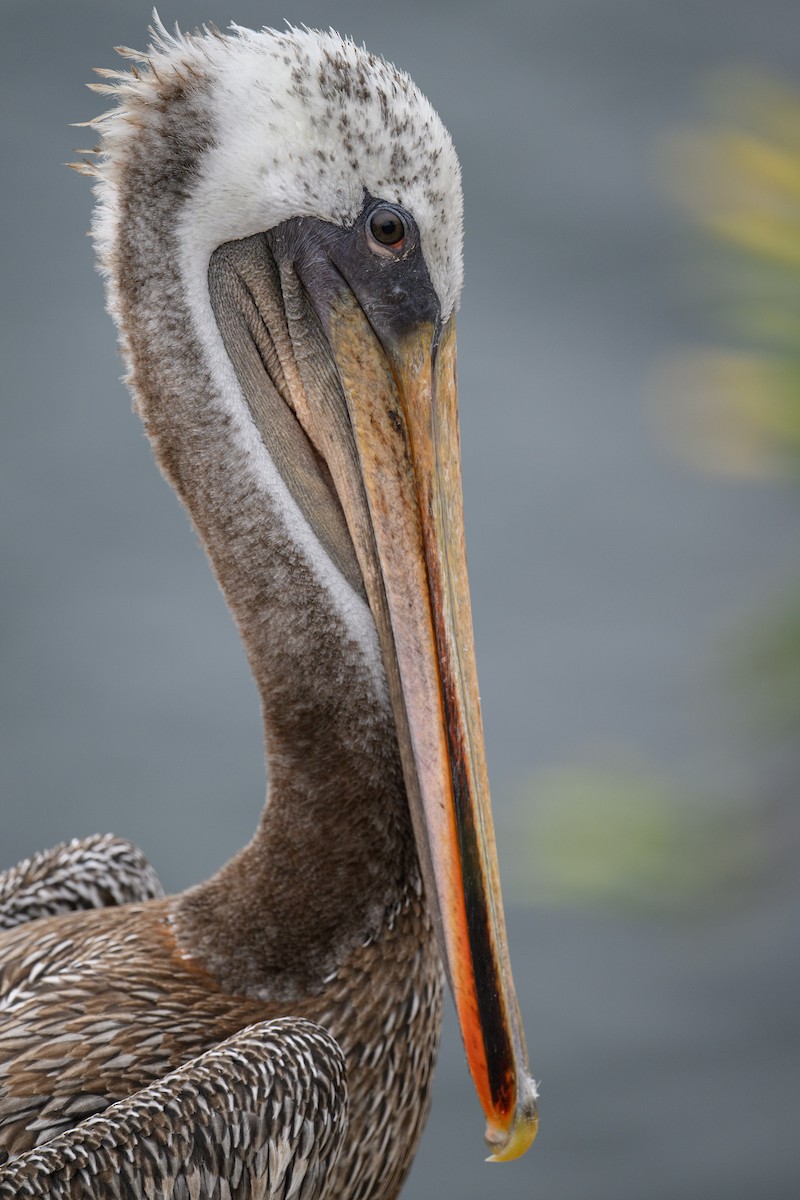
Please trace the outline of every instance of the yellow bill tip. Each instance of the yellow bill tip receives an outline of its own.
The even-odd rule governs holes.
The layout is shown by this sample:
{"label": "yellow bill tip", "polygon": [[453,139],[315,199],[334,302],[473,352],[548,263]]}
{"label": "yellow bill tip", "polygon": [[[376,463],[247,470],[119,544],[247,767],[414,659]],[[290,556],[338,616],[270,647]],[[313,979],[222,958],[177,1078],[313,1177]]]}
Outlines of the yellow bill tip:
{"label": "yellow bill tip", "polygon": [[520,1157],[529,1149],[537,1135],[539,1122],[537,1106],[537,1088],[533,1079],[525,1078],[519,1092],[518,1101],[510,1123],[506,1127],[493,1126],[491,1122],[487,1124],[486,1141],[492,1152],[485,1161],[489,1162],[508,1162]]}

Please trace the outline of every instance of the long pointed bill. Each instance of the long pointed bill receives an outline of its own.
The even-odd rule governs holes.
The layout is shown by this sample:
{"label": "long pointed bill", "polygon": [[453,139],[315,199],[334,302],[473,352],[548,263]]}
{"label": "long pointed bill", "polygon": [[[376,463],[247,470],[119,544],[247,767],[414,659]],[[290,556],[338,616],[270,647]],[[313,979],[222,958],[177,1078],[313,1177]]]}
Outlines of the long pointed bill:
{"label": "long pointed bill", "polygon": [[333,301],[327,328],[348,408],[357,472],[331,468],[347,519],[382,642],[422,867],[459,1018],[470,1069],[487,1119],[487,1139],[495,1161],[515,1158],[528,1148],[537,1133],[536,1089],[528,1070],[524,1037],[510,970],[489,799],[465,557],[458,430],[454,324],[451,319],[436,349],[431,325],[422,325],[382,346],[350,292]]}

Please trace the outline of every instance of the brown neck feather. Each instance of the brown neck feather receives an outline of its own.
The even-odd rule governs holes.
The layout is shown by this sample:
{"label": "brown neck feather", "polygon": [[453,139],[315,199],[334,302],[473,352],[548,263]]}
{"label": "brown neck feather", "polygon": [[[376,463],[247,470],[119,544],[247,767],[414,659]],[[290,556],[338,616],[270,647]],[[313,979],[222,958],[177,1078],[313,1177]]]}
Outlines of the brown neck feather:
{"label": "brown neck feather", "polygon": [[212,879],[179,898],[175,916],[181,943],[231,989],[284,995],[318,988],[355,945],[374,935],[419,876],[393,721],[369,663],[310,561],[288,531],[280,500],[260,483],[207,365],[208,358],[187,305],[180,268],[179,222],[189,194],[177,187],[165,194],[162,179],[189,180],[202,149],[203,120],[186,120],[186,128],[198,128],[198,145],[166,143],[157,131],[143,138],[118,183],[126,219],[120,223],[111,263],[113,297],[135,398],[161,468],[190,513],[239,628],[262,699],[270,783],[268,801],[253,841]]}
{"label": "brown neck feather", "polygon": [[[262,695],[270,780],[268,800],[252,842],[208,882],[186,894],[178,903],[179,929],[185,944],[234,990],[265,990],[276,999],[315,990],[358,944],[377,933],[394,907],[400,904],[418,871],[395,734],[384,710],[375,701],[358,662],[307,568],[295,563],[286,574],[272,563],[259,568],[268,580],[280,579],[281,596],[259,597],[268,607],[237,614]],[[217,568],[224,586],[229,582]]]}

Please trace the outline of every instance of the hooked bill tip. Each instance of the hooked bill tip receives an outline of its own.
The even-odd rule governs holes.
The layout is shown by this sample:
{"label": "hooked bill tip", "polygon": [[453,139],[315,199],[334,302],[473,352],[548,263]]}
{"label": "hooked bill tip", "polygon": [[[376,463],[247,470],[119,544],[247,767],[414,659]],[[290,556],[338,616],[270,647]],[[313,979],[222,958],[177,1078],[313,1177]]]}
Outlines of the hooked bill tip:
{"label": "hooked bill tip", "polygon": [[487,1125],[486,1138],[487,1145],[493,1151],[485,1161],[489,1162],[506,1162],[518,1158],[529,1149],[537,1135],[539,1122],[537,1106],[538,1091],[534,1080],[527,1076],[521,1079],[516,1107],[510,1125],[506,1128],[500,1128]]}

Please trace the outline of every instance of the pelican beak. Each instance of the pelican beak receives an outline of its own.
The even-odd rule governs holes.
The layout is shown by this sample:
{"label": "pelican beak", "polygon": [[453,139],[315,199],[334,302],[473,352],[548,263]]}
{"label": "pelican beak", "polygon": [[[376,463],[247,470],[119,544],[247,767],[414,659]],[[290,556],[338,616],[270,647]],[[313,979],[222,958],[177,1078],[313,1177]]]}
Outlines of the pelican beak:
{"label": "pelican beak", "polygon": [[[375,264],[366,250],[367,274],[358,276],[358,251],[351,242],[344,272],[331,266],[337,238],[348,239],[348,231],[296,218],[270,234],[224,245],[213,256],[208,279],[218,324],[241,380],[261,435],[328,553],[352,585],[365,593],[377,626],[425,887],[458,1014],[470,1070],[485,1113],[492,1162],[516,1158],[530,1146],[537,1132],[536,1088],[529,1074],[524,1037],[510,969],[492,823],[475,662],[464,541],[457,407],[454,321],[441,328],[429,283],[427,316],[399,312],[389,304],[369,301]],[[280,357],[279,385],[263,383],[273,369],[270,356]],[[319,458],[326,464],[333,490],[314,467]],[[358,298],[358,278],[366,279],[364,303]],[[410,296],[426,295],[424,279]],[[299,447],[300,429],[309,441]]]}
{"label": "pelican beak", "polygon": [[[510,968],[492,822],[475,660],[465,552],[457,407],[455,328],[452,318],[438,335],[428,320],[379,340],[354,295],[348,290],[336,297],[328,314],[327,331],[347,405],[357,461],[356,472],[333,472],[380,635],[423,875],[458,1014],[469,1066],[486,1118],[490,1161],[506,1161],[525,1153],[537,1134],[536,1087],[529,1073],[525,1041]],[[366,498],[368,521],[356,517]]]}

